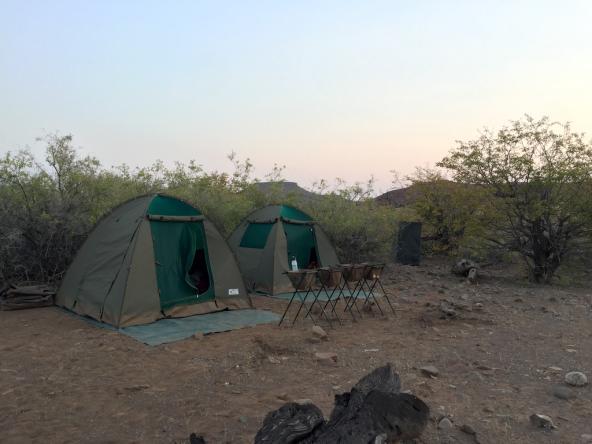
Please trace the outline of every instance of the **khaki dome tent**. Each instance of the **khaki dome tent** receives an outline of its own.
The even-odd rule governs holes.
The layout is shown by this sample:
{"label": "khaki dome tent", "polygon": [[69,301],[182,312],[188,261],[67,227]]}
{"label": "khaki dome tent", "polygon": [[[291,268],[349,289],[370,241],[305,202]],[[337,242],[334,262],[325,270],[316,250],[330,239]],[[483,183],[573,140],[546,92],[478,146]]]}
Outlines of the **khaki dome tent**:
{"label": "khaki dome tent", "polygon": [[235,259],[226,242],[212,224],[194,207],[178,199],[160,194],[138,197],[117,207],[97,224],[79,251],[65,276],[56,298],[57,304],[75,312],[118,327],[149,323],[165,317],[183,317],[231,308],[250,308],[251,304]]}
{"label": "khaki dome tent", "polygon": [[313,268],[339,264],[335,250],[321,227],[311,219],[309,215],[293,207],[282,205],[273,205],[259,209],[248,216],[237,228],[229,238],[229,244],[237,256],[241,270],[250,289],[275,294],[292,291],[293,287],[285,273],[289,268],[289,261],[295,256],[299,268]]}

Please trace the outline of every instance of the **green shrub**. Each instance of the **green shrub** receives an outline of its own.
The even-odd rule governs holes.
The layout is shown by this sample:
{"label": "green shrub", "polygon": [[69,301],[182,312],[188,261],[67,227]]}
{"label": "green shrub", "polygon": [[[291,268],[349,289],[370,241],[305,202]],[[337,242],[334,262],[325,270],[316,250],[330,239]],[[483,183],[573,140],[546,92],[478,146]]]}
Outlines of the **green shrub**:
{"label": "green shrub", "polygon": [[318,184],[314,190],[320,196],[304,199],[297,194],[283,194],[281,186],[283,167],[277,167],[265,178],[278,183],[265,193],[261,192],[252,173],[253,166],[249,160],[241,161],[232,153],[229,157],[234,166],[233,173],[208,172],[194,162],[175,164],[171,169],[159,161],[148,167],[132,169],[124,164],[107,170],[102,167],[96,158],[82,157],[72,144],[72,135],[51,134],[42,139],[46,144],[46,156],[42,161],[37,159],[27,150],[6,154],[0,161],[0,277],[6,281],[59,282],[77,250],[99,218],[124,201],[146,193],[165,192],[188,201],[198,207],[219,229],[225,237],[250,213],[261,206],[273,203],[283,203],[302,207],[321,223],[334,243],[342,261],[387,260],[395,234],[398,219],[397,209],[376,204],[372,198],[373,183],[349,185],[339,180],[335,189],[330,192],[325,183]]}

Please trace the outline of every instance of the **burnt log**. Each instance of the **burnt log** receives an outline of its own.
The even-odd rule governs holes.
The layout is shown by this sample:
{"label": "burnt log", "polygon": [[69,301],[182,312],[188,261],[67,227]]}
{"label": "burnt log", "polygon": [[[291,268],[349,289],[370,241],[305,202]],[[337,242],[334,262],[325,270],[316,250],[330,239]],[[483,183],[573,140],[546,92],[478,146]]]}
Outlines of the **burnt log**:
{"label": "burnt log", "polygon": [[206,443],[205,439],[201,436],[199,436],[195,433],[191,433],[189,439],[189,444],[206,444]]}
{"label": "burnt log", "polygon": [[300,443],[305,438],[310,435],[320,426],[325,425],[325,420],[320,409],[313,404],[307,404],[287,403],[280,408],[267,414],[264,420],[262,428],[258,432],[255,438],[255,444],[296,443]]}
{"label": "burnt log", "polygon": [[[267,415],[262,428],[255,439],[255,444],[288,442],[302,444],[327,443],[355,444],[364,443],[372,443],[379,437],[383,437],[389,442],[417,438],[426,427],[429,416],[429,407],[422,401],[413,395],[400,393],[400,380],[398,374],[394,372],[390,364],[375,370],[361,379],[349,392],[335,396],[335,405],[328,422],[320,419],[312,428],[312,422],[300,419],[293,421],[290,416],[297,417],[292,410],[294,404],[287,404],[278,410]],[[294,436],[291,430],[295,427],[302,433],[290,441],[286,441],[286,436]],[[290,428],[286,433],[282,430],[286,425]],[[302,424],[309,424],[308,429]],[[307,407],[314,407],[308,403]]]}
{"label": "burnt log", "polygon": [[334,421],[329,422],[310,438],[303,442],[308,443],[336,443],[344,444],[373,443],[377,437],[384,436],[387,442],[395,442],[406,439],[413,439],[420,436],[427,424],[429,413],[427,405],[413,395],[400,393],[392,394],[372,390],[364,399],[362,403],[355,411],[351,411]]}
{"label": "burnt log", "polygon": [[335,405],[332,413],[329,422],[333,422],[350,412],[357,410],[363,403],[364,399],[371,391],[375,390],[387,393],[396,393],[400,392],[401,385],[399,375],[392,370],[391,363],[376,369],[358,381],[351,391],[341,394],[335,395]]}

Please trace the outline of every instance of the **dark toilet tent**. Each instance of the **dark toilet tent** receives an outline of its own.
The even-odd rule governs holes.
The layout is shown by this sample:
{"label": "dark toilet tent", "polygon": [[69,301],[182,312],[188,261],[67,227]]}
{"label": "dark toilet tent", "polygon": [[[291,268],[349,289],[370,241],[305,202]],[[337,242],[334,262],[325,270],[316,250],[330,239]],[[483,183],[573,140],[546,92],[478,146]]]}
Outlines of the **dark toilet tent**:
{"label": "dark toilet tent", "polygon": [[295,208],[284,205],[273,205],[259,209],[247,217],[232,234],[229,239],[230,246],[236,254],[241,270],[249,288],[272,294],[292,291],[293,287],[285,273],[289,268],[290,259],[295,256],[299,268],[313,268],[338,264],[338,259],[334,248],[321,227],[307,214]]}
{"label": "dark toilet tent", "polygon": [[165,317],[182,317],[233,308],[250,308],[251,304],[235,259],[226,242],[215,228],[196,208],[176,198],[158,194],[135,198],[117,207],[97,224],[81,248],[67,272],[56,297],[57,304],[75,312],[118,327],[149,323]]}

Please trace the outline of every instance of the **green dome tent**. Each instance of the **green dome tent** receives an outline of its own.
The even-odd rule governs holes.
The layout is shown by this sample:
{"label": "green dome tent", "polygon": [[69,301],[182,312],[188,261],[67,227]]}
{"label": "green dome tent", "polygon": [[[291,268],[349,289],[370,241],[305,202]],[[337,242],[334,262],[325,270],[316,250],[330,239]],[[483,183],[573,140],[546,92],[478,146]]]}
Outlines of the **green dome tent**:
{"label": "green dome tent", "polygon": [[251,308],[251,303],[234,256],[225,241],[213,225],[194,207],[176,198],[158,194],[135,198],[117,207],[96,225],[79,251],[67,272],[56,297],[57,304],[75,312],[118,327],[150,323],[165,317],[183,317],[231,308]]}
{"label": "green dome tent", "polygon": [[295,256],[299,268],[313,268],[339,264],[335,250],[325,233],[317,223],[307,214],[293,207],[282,205],[272,205],[260,209],[249,215],[235,230],[229,239],[229,244],[236,256],[249,289],[274,294],[290,291],[294,289],[285,273],[289,268],[289,261]]}

